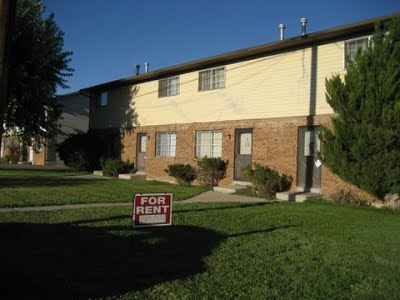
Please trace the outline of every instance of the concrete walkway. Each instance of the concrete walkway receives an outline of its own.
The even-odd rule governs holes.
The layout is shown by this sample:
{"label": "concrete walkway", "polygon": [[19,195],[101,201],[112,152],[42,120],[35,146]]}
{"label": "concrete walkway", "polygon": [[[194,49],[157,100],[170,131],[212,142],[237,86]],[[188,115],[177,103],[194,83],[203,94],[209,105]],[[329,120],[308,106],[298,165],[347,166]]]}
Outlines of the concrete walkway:
{"label": "concrete walkway", "polygon": [[260,203],[275,202],[275,200],[268,200],[261,198],[246,196],[233,194],[229,194],[212,191],[208,191],[201,194],[188,199],[187,200],[177,201],[174,203],[183,203],[181,204],[190,203],[213,202],[230,202],[251,203]]}
{"label": "concrete walkway", "polygon": [[[212,191],[208,191],[193,197],[186,200],[179,201],[175,201],[174,205],[178,204],[199,203],[222,202],[228,202],[251,203],[258,203],[279,202],[275,200],[272,201],[260,198],[245,196],[230,194],[226,194]],[[41,211],[48,211],[68,209],[86,208],[99,207],[109,207],[128,206],[132,206],[132,202],[112,203],[104,203],[82,204],[60,205],[49,206],[27,207],[4,208],[0,208],[0,213],[11,212]]]}

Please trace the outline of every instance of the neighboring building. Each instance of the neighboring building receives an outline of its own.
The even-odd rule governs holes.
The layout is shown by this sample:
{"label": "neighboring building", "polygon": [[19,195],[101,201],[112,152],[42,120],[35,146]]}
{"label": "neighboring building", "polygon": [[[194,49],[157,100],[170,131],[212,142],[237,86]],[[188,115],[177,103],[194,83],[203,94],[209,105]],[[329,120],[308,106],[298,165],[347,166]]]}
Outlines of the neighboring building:
{"label": "neighboring building", "polygon": [[375,22],[389,17],[376,19],[309,34],[191,62],[87,88],[80,92],[90,94],[90,130],[117,134],[122,159],[135,162],[138,169],[150,179],[173,181],[163,170],[171,163],[188,163],[195,165],[198,157],[221,157],[229,162],[227,175],[221,184],[230,184],[234,181],[243,181],[239,170],[247,164],[258,163],[272,167],[282,173],[290,174],[294,179],[293,189],[309,190],[328,194],[339,188],[358,190],[342,181],[323,165],[318,167],[316,153],[321,148],[317,133],[321,124],[329,124],[333,111],[326,101],[325,92],[325,79],[336,73],[345,73],[346,59],[350,59],[357,49],[367,43]]}
{"label": "neighboring building", "polygon": [[77,92],[61,95],[59,98],[63,107],[61,116],[59,122],[62,133],[45,142],[42,148],[35,152],[31,147],[25,147],[20,143],[18,138],[11,133],[2,137],[3,139],[0,155],[0,157],[9,156],[14,156],[12,160],[35,165],[56,164],[60,164],[64,163],[60,160],[56,151],[56,145],[60,143],[71,134],[87,132],[89,127],[89,98],[86,96]]}
{"label": "neighboring building", "polygon": [[70,135],[80,133],[86,133],[89,129],[89,97],[78,92],[71,93],[59,96],[60,101],[63,106],[61,116],[59,122],[62,133],[50,140],[48,142],[45,148],[45,153],[44,157],[46,158],[44,164],[51,164],[53,163],[60,164],[64,163],[60,159],[56,150],[58,145]]}

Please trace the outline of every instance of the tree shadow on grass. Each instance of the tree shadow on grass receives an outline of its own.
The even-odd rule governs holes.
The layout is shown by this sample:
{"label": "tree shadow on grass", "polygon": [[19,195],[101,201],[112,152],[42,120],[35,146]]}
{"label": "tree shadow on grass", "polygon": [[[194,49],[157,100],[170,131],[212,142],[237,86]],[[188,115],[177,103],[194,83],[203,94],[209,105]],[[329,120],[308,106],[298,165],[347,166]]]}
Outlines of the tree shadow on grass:
{"label": "tree shadow on grass", "polygon": [[[2,241],[0,249],[1,261],[0,281],[1,279],[0,299],[83,299],[116,295],[130,291],[139,291],[160,283],[189,276],[206,270],[202,259],[208,255],[226,238],[221,234],[212,230],[190,226],[176,226],[140,229],[133,235],[126,226],[98,227],[75,226],[66,224],[50,224],[4,223],[0,226]],[[117,231],[119,235],[111,234],[110,230]]]}

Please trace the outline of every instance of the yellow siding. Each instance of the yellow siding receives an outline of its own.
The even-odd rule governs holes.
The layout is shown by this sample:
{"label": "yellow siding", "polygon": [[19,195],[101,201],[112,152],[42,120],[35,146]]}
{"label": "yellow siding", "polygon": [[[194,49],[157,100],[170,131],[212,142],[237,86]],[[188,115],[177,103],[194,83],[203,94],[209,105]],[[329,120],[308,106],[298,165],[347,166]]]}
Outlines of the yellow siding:
{"label": "yellow siding", "polygon": [[334,74],[344,74],[344,42],[340,42],[321,46],[318,47],[318,62],[317,95],[318,102],[317,100],[316,114],[325,114],[333,112],[330,106],[325,100],[326,99],[325,92],[326,92],[325,85],[325,79],[330,77]]}
{"label": "yellow siding", "polygon": [[[303,116],[308,115],[310,111],[310,101],[316,100],[316,114],[332,113],[331,109],[325,100],[325,78],[333,73],[343,73],[343,42],[339,42],[315,47],[314,51],[310,48],[273,55],[253,60],[226,65],[226,89],[198,92],[198,71],[180,75],[180,95],[169,97],[158,98],[158,81],[147,82],[136,86],[137,92],[133,96],[131,104],[138,116],[138,122],[141,126],[197,122],[207,122],[231,120]],[[316,83],[312,84],[311,78],[316,78]],[[316,54],[316,59],[312,60],[312,53]],[[312,61],[317,63],[312,67]]]}

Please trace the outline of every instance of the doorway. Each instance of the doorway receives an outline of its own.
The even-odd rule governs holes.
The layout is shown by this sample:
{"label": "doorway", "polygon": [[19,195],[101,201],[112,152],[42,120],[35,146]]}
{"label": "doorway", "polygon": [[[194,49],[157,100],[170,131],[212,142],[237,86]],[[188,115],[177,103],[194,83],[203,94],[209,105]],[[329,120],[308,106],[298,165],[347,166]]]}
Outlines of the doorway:
{"label": "doorway", "polygon": [[235,164],[234,171],[234,179],[243,181],[247,179],[241,175],[241,169],[244,167],[252,164],[252,128],[248,129],[236,129],[235,136],[235,153],[234,166]]}
{"label": "doorway", "polygon": [[321,166],[317,163],[318,159],[317,154],[320,150],[319,127],[311,126],[305,127],[299,127],[298,136],[298,163],[297,186],[305,191],[319,191],[321,187]]}
{"label": "doorway", "polygon": [[136,167],[139,173],[140,172],[145,173],[146,165],[146,156],[147,138],[147,134],[145,133],[138,133],[137,136],[137,148],[136,163]]}

